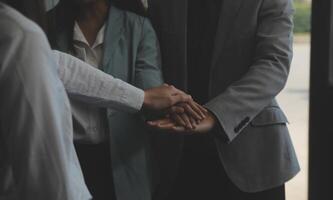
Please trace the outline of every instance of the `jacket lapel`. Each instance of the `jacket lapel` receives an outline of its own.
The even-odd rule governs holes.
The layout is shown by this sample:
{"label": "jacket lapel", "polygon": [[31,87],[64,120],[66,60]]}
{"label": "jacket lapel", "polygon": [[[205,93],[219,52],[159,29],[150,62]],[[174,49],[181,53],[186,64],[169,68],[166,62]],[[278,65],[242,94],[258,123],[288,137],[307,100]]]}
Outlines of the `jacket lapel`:
{"label": "jacket lapel", "polygon": [[123,12],[115,7],[111,5],[109,15],[105,32],[104,43],[105,44],[104,49],[103,65],[104,71],[106,71],[110,72],[112,70],[110,65],[109,63],[117,47],[120,38],[124,29],[123,22],[124,24]]}
{"label": "jacket lapel", "polygon": [[236,18],[240,12],[241,7],[244,0],[223,0],[221,11],[218,23],[217,32],[215,38],[213,54],[212,61],[212,70],[216,67],[218,59],[218,56],[222,54],[221,53],[225,44],[225,42],[228,38],[233,28],[234,24],[234,22]]}

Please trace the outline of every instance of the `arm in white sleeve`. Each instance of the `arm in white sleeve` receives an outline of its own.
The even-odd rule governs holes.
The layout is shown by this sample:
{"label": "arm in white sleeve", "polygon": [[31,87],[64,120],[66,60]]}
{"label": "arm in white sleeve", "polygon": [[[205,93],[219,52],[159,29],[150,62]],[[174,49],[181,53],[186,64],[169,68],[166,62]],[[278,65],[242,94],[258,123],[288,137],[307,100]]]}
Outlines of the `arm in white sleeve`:
{"label": "arm in white sleeve", "polygon": [[58,70],[59,76],[62,81],[67,92],[70,97],[99,107],[107,107],[131,113],[139,111],[142,107],[144,99],[144,91],[133,86],[119,79],[114,78],[110,75],[105,73],[98,69],[93,67],[86,63],[71,55],[54,50],[54,54],[59,67]]}

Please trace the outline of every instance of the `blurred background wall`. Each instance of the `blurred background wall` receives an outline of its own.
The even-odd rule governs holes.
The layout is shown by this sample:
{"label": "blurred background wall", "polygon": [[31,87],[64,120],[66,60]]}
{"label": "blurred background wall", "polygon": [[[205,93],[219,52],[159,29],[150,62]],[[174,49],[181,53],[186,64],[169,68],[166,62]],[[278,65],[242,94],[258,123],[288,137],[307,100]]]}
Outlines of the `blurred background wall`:
{"label": "blurred background wall", "polygon": [[290,123],[289,127],[299,160],[301,165],[302,171],[291,181],[287,185],[287,200],[307,200],[308,194],[307,195],[308,183],[308,138],[309,130],[308,132],[309,124],[309,89],[310,67],[310,43],[311,21],[311,0],[294,0],[295,13],[294,18],[294,58],[293,60],[289,79],[286,87],[278,97],[279,101],[289,118]]}

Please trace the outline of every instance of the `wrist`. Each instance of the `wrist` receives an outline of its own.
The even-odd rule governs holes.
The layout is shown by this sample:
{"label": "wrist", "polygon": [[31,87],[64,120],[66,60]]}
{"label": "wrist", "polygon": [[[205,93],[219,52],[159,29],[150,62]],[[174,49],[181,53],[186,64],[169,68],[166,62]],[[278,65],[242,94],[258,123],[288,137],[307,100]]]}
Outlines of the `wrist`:
{"label": "wrist", "polygon": [[208,110],[207,114],[207,118],[211,121],[211,123],[215,126],[217,122],[217,120],[215,116],[212,112]]}
{"label": "wrist", "polygon": [[209,121],[210,127],[210,132],[214,132],[214,130],[216,130],[219,125],[218,121],[214,113],[208,110],[207,115],[207,120]]}
{"label": "wrist", "polygon": [[144,91],[144,99],[142,109],[147,109],[145,108],[150,107],[151,103],[151,99],[150,94],[148,91]]}

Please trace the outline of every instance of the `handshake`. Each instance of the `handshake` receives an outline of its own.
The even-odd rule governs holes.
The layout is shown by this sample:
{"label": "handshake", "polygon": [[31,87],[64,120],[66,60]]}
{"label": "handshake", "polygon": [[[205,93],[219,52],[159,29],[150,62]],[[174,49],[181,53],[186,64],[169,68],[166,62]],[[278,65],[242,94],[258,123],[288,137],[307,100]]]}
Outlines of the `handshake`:
{"label": "handshake", "polygon": [[150,110],[162,112],[165,116],[161,119],[146,122],[149,126],[158,130],[172,133],[191,134],[203,134],[207,133],[215,127],[216,121],[214,116],[205,108],[194,101],[191,96],[187,94],[182,91],[177,89],[173,86],[165,84],[162,86],[150,89],[145,91],[145,95],[143,107],[144,110]]}

